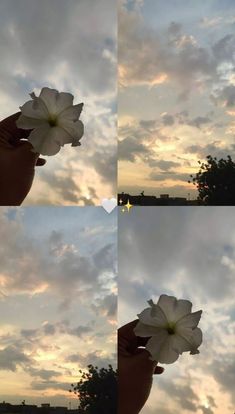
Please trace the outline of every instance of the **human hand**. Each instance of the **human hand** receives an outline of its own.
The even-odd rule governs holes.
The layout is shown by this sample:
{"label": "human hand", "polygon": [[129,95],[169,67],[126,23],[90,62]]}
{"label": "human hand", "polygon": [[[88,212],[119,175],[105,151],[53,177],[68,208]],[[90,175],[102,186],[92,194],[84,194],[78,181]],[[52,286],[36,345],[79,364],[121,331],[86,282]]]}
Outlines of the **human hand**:
{"label": "human hand", "polygon": [[0,206],[16,206],[21,204],[30,190],[33,182],[35,170],[35,166],[42,166],[47,162],[43,159],[39,158],[39,154],[32,152],[32,145],[26,141],[21,141],[22,138],[27,138],[31,131],[28,131],[17,128],[16,121],[21,113],[19,112],[12,115],[0,122]]}
{"label": "human hand", "polygon": [[139,320],[135,320],[125,325],[118,330],[118,410],[118,414],[137,414],[140,412],[148,398],[152,387],[152,378],[153,374],[160,374],[165,370],[161,367],[157,366],[157,363],[149,359],[150,353],[142,348],[138,348],[146,345],[148,338],[142,338],[138,337],[134,334],[133,330]]}

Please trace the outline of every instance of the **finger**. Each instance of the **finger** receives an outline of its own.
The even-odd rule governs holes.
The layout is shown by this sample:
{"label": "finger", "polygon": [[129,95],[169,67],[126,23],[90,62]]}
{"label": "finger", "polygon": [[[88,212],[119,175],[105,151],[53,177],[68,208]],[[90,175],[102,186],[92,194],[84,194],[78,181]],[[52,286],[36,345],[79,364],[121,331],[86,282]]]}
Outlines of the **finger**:
{"label": "finger", "polygon": [[37,163],[36,161],[36,166],[42,166],[46,164],[46,160],[42,158],[38,158]]}
{"label": "finger", "polygon": [[22,158],[22,160],[24,160],[25,165],[33,165],[35,166],[38,160],[39,156],[39,154],[33,151],[33,146],[27,141],[23,141],[17,146],[16,150],[18,154],[18,156]]}
{"label": "finger", "polygon": [[137,324],[138,320],[135,320],[125,325],[118,329],[118,344],[119,348],[121,345],[121,353],[124,354],[124,350],[130,354],[134,353],[137,348],[138,348],[137,339],[136,335],[135,335],[133,330]]}
{"label": "finger", "polygon": [[124,338],[119,336],[118,341],[118,354],[121,356],[130,356],[130,351],[129,353],[128,348],[129,342]]}
{"label": "finger", "polygon": [[28,137],[31,131],[32,130],[24,130],[17,127],[16,122],[19,117],[21,113],[22,112],[18,112],[6,118],[0,122],[0,140],[3,141],[8,142],[13,145],[17,143],[20,139]]}
{"label": "finger", "polygon": [[129,341],[130,341],[137,338],[134,332],[134,329],[138,322],[138,320],[135,320],[125,325],[118,329],[118,336],[122,338],[124,338]]}
{"label": "finger", "polygon": [[156,368],[157,362],[150,359],[150,353],[146,350],[142,349],[138,349],[136,353],[130,357],[132,362],[135,365],[133,366],[138,366],[139,370],[143,372],[142,373],[153,375],[154,372]]}
{"label": "finger", "polygon": [[122,339],[128,342],[128,350],[129,352],[133,352],[140,346],[146,346],[147,341],[148,343],[149,338],[142,338],[135,335],[134,330],[134,329],[138,322],[138,319],[137,319],[125,325],[118,329],[118,342]]}
{"label": "finger", "polygon": [[154,371],[154,375],[158,375],[163,373],[164,372],[164,368],[159,366],[156,366],[155,370]]}

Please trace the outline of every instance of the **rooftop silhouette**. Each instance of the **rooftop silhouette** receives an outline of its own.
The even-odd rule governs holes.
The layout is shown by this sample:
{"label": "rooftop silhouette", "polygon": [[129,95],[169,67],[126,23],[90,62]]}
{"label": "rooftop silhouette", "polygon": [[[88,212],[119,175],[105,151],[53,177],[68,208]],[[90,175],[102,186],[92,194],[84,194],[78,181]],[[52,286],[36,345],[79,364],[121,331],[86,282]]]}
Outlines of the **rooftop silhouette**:
{"label": "rooftop silhouette", "polygon": [[143,190],[139,195],[132,195],[123,192],[118,194],[118,205],[121,206],[127,204],[129,199],[129,203],[133,205],[146,206],[176,206],[193,205],[197,205],[202,204],[201,202],[196,199],[188,199],[185,197],[172,197],[171,198],[169,194],[162,194],[158,197],[151,195],[145,195]]}
{"label": "rooftop silhouette", "polygon": [[4,401],[0,404],[0,414],[54,414],[65,414],[69,412],[69,414],[79,414],[79,410],[77,409],[69,409],[69,411],[67,407],[54,407],[52,406],[48,403],[41,404],[41,406],[26,404],[24,401],[20,404],[16,405],[8,403]]}

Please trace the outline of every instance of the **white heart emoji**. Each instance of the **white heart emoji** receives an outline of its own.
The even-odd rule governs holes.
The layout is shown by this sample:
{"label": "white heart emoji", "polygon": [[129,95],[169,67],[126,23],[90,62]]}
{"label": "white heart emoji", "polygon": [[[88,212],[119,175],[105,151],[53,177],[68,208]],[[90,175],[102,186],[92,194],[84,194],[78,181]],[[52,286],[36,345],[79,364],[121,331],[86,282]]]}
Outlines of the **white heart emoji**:
{"label": "white heart emoji", "polygon": [[101,204],[103,208],[104,208],[106,212],[110,214],[115,208],[117,205],[117,199],[115,198],[110,198],[112,199],[103,198]]}

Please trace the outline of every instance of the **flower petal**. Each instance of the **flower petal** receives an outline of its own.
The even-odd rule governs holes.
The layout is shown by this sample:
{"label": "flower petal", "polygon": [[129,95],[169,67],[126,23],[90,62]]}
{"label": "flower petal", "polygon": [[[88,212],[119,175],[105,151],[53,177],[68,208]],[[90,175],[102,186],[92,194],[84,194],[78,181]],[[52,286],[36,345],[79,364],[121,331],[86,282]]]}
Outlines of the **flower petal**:
{"label": "flower petal", "polygon": [[182,317],[182,318],[177,321],[176,325],[176,329],[187,328],[195,329],[197,326],[199,322],[201,317],[202,311],[200,310],[201,311],[194,312]]}
{"label": "flower petal", "polygon": [[64,145],[66,139],[68,139],[68,135],[60,128],[56,127],[51,128],[50,126],[42,126],[35,129],[30,133],[28,140],[34,147],[35,151],[43,155],[54,155],[59,152],[60,148]]}
{"label": "flower petal", "polygon": [[16,120],[16,124],[18,128],[27,129],[32,129],[38,127],[42,125],[48,125],[48,123],[45,119],[41,119],[31,118],[21,114],[17,121]]}
{"label": "flower petal", "polygon": [[161,295],[159,299],[157,304],[159,305],[164,312],[169,322],[176,322],[177,320],[190,313],[192,308],[192,304],[190,301],[184,300],[177,300],[175,297],[166,295]]}
{"label": "flower petal", "polygon": [[178,358],[179,357],[179,353],[174,349],[174,335],[169,335],[163,346],[161,348],[159,355],[159,362],[162,363],[170,364],[175,362]]}
{"label": "flower petal", "polygon": [[162,330],[161,334],[158,335],[160,336],[155,336],[151,338],[148,342],[146,346],[146,348],[151,354],[153,360],[162,363],[170,364],[174,362],[178,359],[179,355],[179,354],[174,348],[173,335],[168,335],[166,331]]}
{"label": "flower petal", "polygon": [[193,330],[189,328],[182,328],[177,330],[177,334],[186,340],[190,346],[189,350],[191,354],[199,353],[200,352],[196,349],[201,345],[202,341],[202,333],[201,329],[197,328],[193,329]]}
{"label": "flower petal", "polygon": [[164,345],[167,340],[168,336],[169,336],[166,330],[162,329],[159,329],[158,333],[159,334],[150,338],[146,345],[146,350],[148,350],[150,352],[152,359],[158,362],[161,349]]}
{"label": "flower petal", "polygon": [[140,321],[141,322],[146,325],[149,325],[161,328],[162,327],[166,327],[167,323],[167,320],[164,313],[161,308],[156,305],[155,304],[156,308],[154,313],[154,317],[152,312],[152,308],[153,307],[144,309],[138,316]]}
{"label": "flower petal", "polygon": [[76,121],[78,120],[82,111],[83,107],[83,103],[82,103],[69,107],[61,112],[58,117],[58,121],[61,122],[63,122],[63,120]]}
{"label": "flower petal", "polygon": [[190,353],[191,355],[199,353],[198,349],[197,349],[202,343],[202,341],[203,337],[202,332],[200,328],[195,328],[193,331],[192,345],[192,349]]}
{"label": "flower petal", "polygon": [[29,117],[36,119],[48,119],[49,116],[47,108],[44,103],[44,102],[39,99],[40,98],[35,98],[35,99],[28,101],[21,107],[20,106],[21,111],[24,116]]}
{"label": "flower petal", "polygon": [[181,336],[177,333],[173,335],[172,336],[172,348],[177,352],[180,354],[181,354],[184,352],[191,351],[192,347],[191,343],[185,337]]}
{"label": "flower petal", "polygon": [[63,93],[65,92],[60,93],[56,90],[45,87],[41,91],[39,98],[44,102],[47,107],[50,114],[53,115],[57,115],[64,110],[69,107],[73,105],[73,95],[69,93]]}
{"label": "flower petal", "polygon": [[136,336],[145,337],[149,337],[159,335],[159,329],[162,329],[160,328],[155,327],[157,326],[152,326],[144,324],[143,323],[139,321],[134,329],[134,332]]}
{"label": "flower petal", "polygon": [[68,120],[63,120],[63,122],[59,121],[58,123],[58,127],[59,126],[62,128],[71,136],[72,140],[73,146],[79,145],[79,141],[82,137],[84,133],[84,127],[83,123],[79,120],[75,122],[72,122]]}

